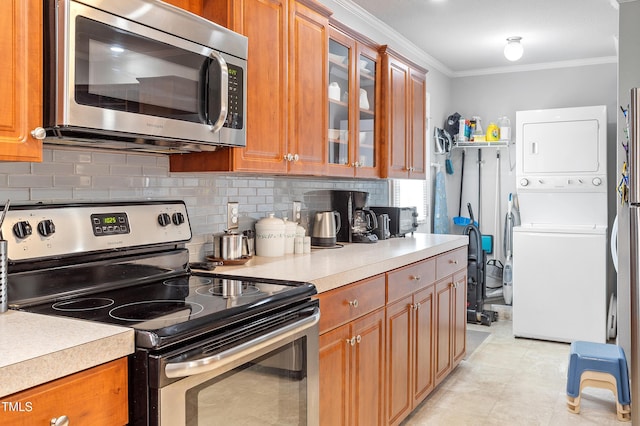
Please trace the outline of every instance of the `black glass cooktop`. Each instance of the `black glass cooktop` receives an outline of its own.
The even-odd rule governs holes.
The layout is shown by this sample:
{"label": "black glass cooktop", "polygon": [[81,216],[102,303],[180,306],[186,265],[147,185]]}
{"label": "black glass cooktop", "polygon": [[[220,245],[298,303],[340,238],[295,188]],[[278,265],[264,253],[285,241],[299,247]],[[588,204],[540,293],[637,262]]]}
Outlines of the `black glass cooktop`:
{"label": "black glass cooktop", "polygon": [[157,347],[203,333],[221,329],[283,307],[307,300],[316,292],[315,287],[308,283],[273,280],[257,280],[241,277],[210,274],[195,274],[170,278],[165,280],[65,299],[28,307],[22,309],[35,313],[65,316],[136,328],[136,345],[144,347]]}

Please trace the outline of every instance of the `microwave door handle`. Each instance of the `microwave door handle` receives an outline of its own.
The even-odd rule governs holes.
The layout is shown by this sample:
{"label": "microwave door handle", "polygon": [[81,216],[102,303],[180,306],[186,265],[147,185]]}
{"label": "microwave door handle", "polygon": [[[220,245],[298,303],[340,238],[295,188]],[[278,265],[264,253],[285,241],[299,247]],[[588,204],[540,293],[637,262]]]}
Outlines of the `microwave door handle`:
{"label": "microwave door handle", "polygon": [[273,344],[303,331],[314,326],[319,322],[320,316],[319,310],[315,308],[314,313],[310,316],[241,344],[214,355],[199,359],[170,363],[165,366],[165,373],[168,378],[177,378],[191,376],[206,373],[222,367],[238,360],[242,359],[260,349],[268,347]]}
{"label": "microwave door handle", "polygon": [[218,132],[223,126],[227,118],[228,104],[228,68],[226,62],[217,51],[212,51],[209,56],[215,60],[220,68],[220,113],[216,120],[212,125],[211,131],[214,133]]}

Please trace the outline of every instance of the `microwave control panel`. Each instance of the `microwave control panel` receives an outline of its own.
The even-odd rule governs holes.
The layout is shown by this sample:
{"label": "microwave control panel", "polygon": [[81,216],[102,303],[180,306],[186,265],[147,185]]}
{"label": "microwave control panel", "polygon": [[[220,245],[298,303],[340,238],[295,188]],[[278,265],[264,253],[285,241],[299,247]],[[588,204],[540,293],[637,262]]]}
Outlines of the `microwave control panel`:
{"label": "microwave control panel", "polygon": [[225,122],[224,127],[235,129],[242,129],[244,125],[243,108],[244,91],[243,82],[244,80],[242,68],[231,64],[227,64],[228,70],[228,107],[227,118]]}

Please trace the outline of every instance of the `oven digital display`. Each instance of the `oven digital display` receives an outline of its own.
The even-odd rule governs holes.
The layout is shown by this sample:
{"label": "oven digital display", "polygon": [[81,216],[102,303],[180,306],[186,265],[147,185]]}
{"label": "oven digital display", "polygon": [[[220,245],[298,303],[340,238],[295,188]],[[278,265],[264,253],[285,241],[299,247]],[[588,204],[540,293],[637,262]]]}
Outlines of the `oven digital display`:
{"label": "oven digital display", "polygon": [[92,214],[91,217],[92,228],[95,236],[126,234],[130,233],[130,229],[128,219],[126,213],[110,213],[106,214]]}

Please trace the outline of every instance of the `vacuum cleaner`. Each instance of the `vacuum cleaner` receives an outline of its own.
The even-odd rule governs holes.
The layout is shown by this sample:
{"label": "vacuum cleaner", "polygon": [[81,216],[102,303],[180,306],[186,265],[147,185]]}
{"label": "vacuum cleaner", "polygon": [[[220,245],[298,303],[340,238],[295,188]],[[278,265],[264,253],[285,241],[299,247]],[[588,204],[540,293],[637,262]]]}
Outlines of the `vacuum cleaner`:
{"label": "vacuum cleaner", "polygon": [[498,313],[494,311],[484,310],[484,302],[486,295],[486,264],[485,253],[482,247],[482,236],[478,227],[475,223],[472,208],[470,203],[467,204],[471,221],[464,229],[463,234],[469,236],[468,257],[467,282],[467,323],[472,323],[490,326],[492,322],[498,321]]}

